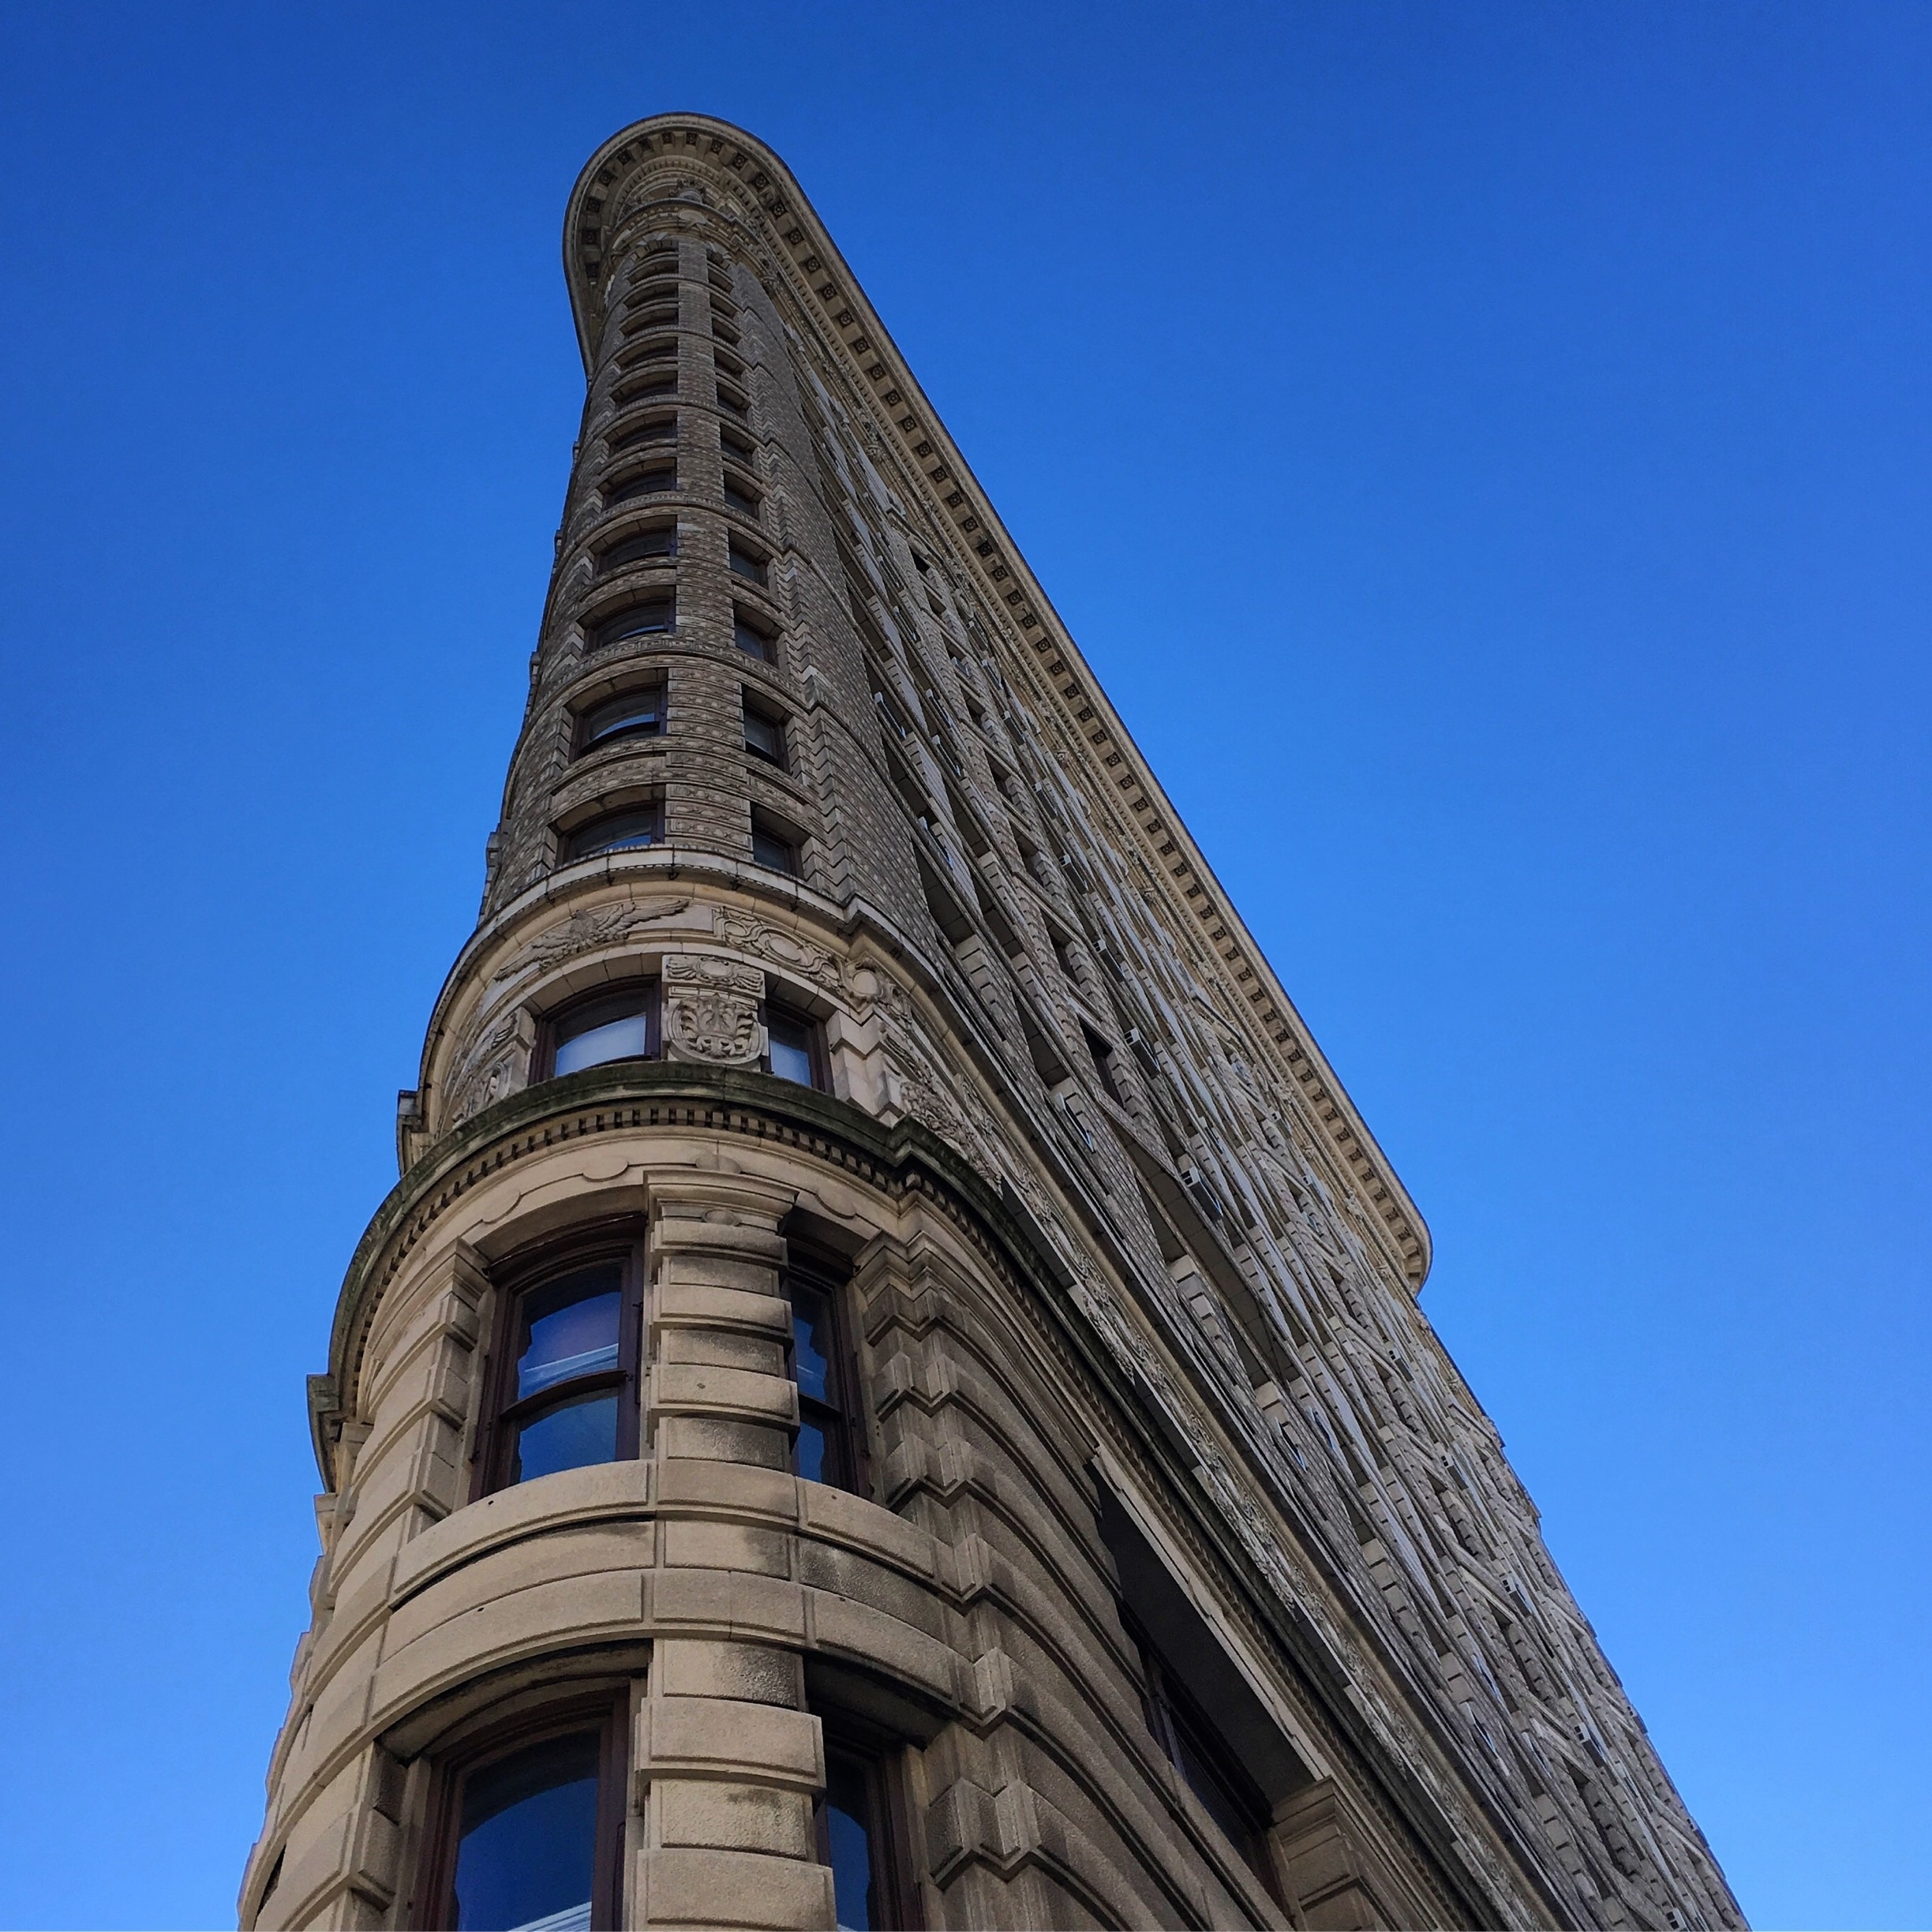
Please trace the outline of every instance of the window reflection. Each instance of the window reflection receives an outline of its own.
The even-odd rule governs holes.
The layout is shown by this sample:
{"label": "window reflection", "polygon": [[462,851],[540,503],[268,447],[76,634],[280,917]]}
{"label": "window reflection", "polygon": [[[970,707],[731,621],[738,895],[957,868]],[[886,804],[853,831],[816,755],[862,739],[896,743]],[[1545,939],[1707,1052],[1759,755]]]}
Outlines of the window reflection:
{"label": "window reflection", "polygon": [[589,1932],[594,1885],[598,1795],[598,1735],[590,1732],[544,1741],[474,1773],[465,1781],[455,1882],[458,1932]]}
{"label": "window reflection", "polygon": [[826,1853],[833,1875],[836,1924],[842,1931],[868,1932],[882,1923],[878,1908],[871,1795],[864,1769],[850,1761],[835,1759],[829,1762],[824,1818]]}
{"label": "window reflection", "polygon": [[[524,1299],[514,1401],[519,1405],[507,1477],[512,1483],[616,1458],[620,1415],[619,1388],[610,1384],[620,1372],[623,1264],[612,1262],[572,1273],[528,1294]],[[524,1406],[552,1391],[555,1399]]]}

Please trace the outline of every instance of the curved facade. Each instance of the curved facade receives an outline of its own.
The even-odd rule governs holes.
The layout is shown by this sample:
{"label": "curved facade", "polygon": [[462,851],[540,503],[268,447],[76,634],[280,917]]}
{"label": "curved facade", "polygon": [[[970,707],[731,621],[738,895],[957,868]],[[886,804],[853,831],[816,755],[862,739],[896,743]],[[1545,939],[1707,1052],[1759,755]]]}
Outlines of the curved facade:
{"label": "curved facade", "polygon": [[402,1177],[356,1252],[312,1399],[323,1552],[241,1911],[245,1926],[1735,1926],[1736,1905],[1547,1553],[1499,1440],[1415,1305],[1428,1256],[1423,1223],[1221,892],[782,163],[738,129],[671,114],[629,128],[593,157],[570,202],[564,253],[589,386],[549,596],[476,930],[441,992],[397,1130]]}

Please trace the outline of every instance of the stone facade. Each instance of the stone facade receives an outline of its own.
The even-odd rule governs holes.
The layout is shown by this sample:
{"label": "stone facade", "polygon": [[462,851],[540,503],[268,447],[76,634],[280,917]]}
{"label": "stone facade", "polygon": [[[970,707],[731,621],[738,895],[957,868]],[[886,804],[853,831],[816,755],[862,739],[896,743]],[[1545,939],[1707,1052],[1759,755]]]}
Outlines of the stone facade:
{"label": "stone facade", "polygon": [[[592,159],[569,204],[565,261],[590,385],[550,591],[476,930],[447,980],[397,1129],[402,1177],[354,1256],[311,1408],[324,1481],[313,1612],[240,1904],[245,1926],[408,1926],[437,1923],[451,1769],[492,1727],[577,1703],[616,1712],[610,1915],[626,1926],[831,1926],[835,1902],[822,1830],[829,1739],[863,1734],[899,1878],[872,1902],[873,1922],[948,1926],[1739,1926],[1738,1908],[1545,1548],[1497,1436],[1416,1305],[1429,1252],[1421,1219],[1154,781],[784,166],[743,133],[700,117],[662,116],[625,130]],[[635,1365],[619,1456],[506,1485],[484,1473],[504,1300],[526,1256],[592,1226],[642,1256]],[[798,1473],[802,1397],[788,1284],[807,1254],[844,1300],[853,1460],[841,1484]],[[558,1013],[592,994],[646,985],[656,1002],[652,1051],[552,1076]],[[1262,1812],[1247,1840],[1158,1713],[1169,1676]],[[814,1032],[815,1084],[776,1076],[777,1013]],[[571,856],[613,811],[657,817],[653,841]],[[584,745],[601,706],[650,700],[662,726]]]}

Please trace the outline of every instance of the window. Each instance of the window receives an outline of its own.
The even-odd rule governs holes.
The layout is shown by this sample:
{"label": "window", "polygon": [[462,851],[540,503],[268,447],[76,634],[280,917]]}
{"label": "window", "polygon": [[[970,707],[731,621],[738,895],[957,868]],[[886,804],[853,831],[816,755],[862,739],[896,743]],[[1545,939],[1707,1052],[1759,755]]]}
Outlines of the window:
{"label": "window", "polygon": [[756,810],[752,813],[752,855],[754,863],[772,871],[796,877],[799,870],[799,846],[784,829]]}
{"label": "window", "polygon": [[593,634],[594,647],[602,649],[635,637],[670,632],[675,624],[675,600],[668,593],[642,599],[601,623]]}
{"label": "window", "polygon": [[781,1079],[823,1091],[826,1087],[822,1032],[815,1021],[780,1006],[769,1006],[765,1015],[767,1037],[766,1070]]}
{"label": "window", "polygon": [[758,706],[747,695],[743,702],[743,733],[746,751],[782,770],[785,764],[785,731],[783,719]]}
{"label": "window", "polygon": [[598,571],[605,572],[642,563],[669,561],[676,555],[676,531],[675,525],[663,524],[637,532],[599,552],[596,560]]}
{"label": "window", "polygon": [[568,1005],[549,1023],[550,1074],[556,1077],[623,1059],[654,1058],[657,1051],[657,1002],[655,982],[638,982],[630,988],[588,998]]}
{"label": "window", "polygon": [[733,536],[728,541],[728,563],[732,572],[763,588],[767,585],[767,564],[765,559],[755,553]]}
{"label": "window", "polygon": [[477,1494],[489,1493],[565,1470],[635,1457],[638,1451],[637,1361],[642,1271],[641,1241],[627,1230],[543,1257],[504,1284],[493,1361],[489,1426],[477,1447]]}
{"label": "window", "polygon": [[736,462],[754,474],[756,470],[756,452],[751,444],[728,432],[724,432],[721,437],[721,454],[727,462]]}
{"label": "window", "polygon": [[855,1396],[857,1379],[844,1327],[841,1271],[807,1259],[796,1259],[785,1275],[792,1314],[792,1374],[797,1387],[800,1422],[793,1456],[796,1472],[807,1479],[864,1494],[866,1465],[860,1407]]}
{"label": "window", "polygon": [[1139,1643],[1146,1678],[1143,1700],[1147,1724],[1169,1760],[1243,1858],[1272,1891],[1275,1882],[1265,1842],[1271,1821],[1271,1807],[1204,1710],[1196,1703],[1144,1631],[1130,1623],[1130,1631]]}
{"label": "window", "polygon": [[665,729],[665,687],[661,684],[641,686],[599,704],[581,716],[578,727],[577,750],[579,754],[600,745],[631,736],[661,735]]}
{"label": "window", "polygon": [[605,481],[601,487],[605,508],[642,495],[672,491],[678,487],[675,467],[660,467],[638,471],[616,481]]}
{"label": "window", "polygon": [[759,620],[741,610],[734,610],[734,640],[739,649],[753,657],[769,662],[776,661],[775,639]]}
{"label": "window", "polygon": [[1142,1664],[1144,1713],[1148,1731],[1172,1765],[1264,1888],[1280,1900],[1268,1836],[1276,1805],[1311,1782],[1312,1773],[1214,1631],[1107,1482],[1100,1484],[1097,1526],[1117,1567],[1122,1629],[1137,1649]]}
{"label": "window", "polygon": [[645,848],[661,841],[661,810],[654,804],[608,813],[571,833],[565,841],[564,856],[567,863],[616,852]]}
{"label": "window", "polygon": [[613,406],[620,411],[639,401],[673,395],[676,392],[678,380],[675,368],[668,366],[661,370],[653,368],[645,372],[642,377],[612,392]]}
{"label": "window", "polygon": [[762,500],[755,488],[728,470],[723,478],[722,493],[727,506],[747,519],[755,521],[760,518]]}
{"label": "window", "polygon": [[677,417],[674,414],[667,414],[635,425],[608,444],[612,455],[635,447],[655,444],[676,444],[678,433]]}
{"label": "window", "polygon": [[835,1710],[819,1710],[826,1735],[827,1784],[814,1812],[820,1860],[833,1874],[835,1924],[859,1932],[915,1932],[923,1922],[908,1848],[912,1840],[898,1783],[896,1743],[870,1725],[846,1718]]}
{"label": "window", "polygon": [[1124,1105],[1123,1098],[1112,1069],[1110,1050],[1105,1041],[1082,1020],[1080,1028],[1103,1090],[1110,1099],[1118,1105]]}
{"label": "window", "polygon": [[717,339],[734,346],[740,346],[742,338],[738,329],[721,317],[714,316],[712,322],[712,333]]}
{"label": "window", "polygon": [[748,399],[740,393],[721,382],[717,385],[716,393],[717,405],[721,410],[738,421],[748,424],[750,418]]}
{"label": "window", "polygon": [[435,1927],[537,1927],[546,1932],[580,1932],[615,1924],[619,1905],[624,1775],[622,1720],[615,1705],[600,1700],[546,1726],[547,1735],[522,1727],[517,1743],[446,1773],[436,1878],[426,1888],[422,1925]]}

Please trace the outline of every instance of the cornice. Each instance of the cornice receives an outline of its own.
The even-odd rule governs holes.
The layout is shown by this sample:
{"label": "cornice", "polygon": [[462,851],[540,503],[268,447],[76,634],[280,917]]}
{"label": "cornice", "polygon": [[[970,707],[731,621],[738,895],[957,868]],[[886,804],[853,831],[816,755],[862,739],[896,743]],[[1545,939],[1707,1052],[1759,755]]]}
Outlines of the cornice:
{"label": "cornice", "polygon": [[982,597],[1056,707],[1064,728],[1090,749],[1096,798],[1110,797],[1144,864],[1223,970],[1222,986],[1236,1011],[1252,1017],[1259,1057],[1272,1058],[1381,1231],[1392,1262],[1413,1294],[1420,1291],[1431,1264],[1431,1239],[1421,1215],[1131,737],[790,170],[769,147],[729,122],[695,114],[660,114],[638,122],[605,141],[586,165],[569,199],[564,232],[564,268],[586,373],[602,323],[609,208],[633,170],[652,160],[680,162],[730,185],[742,216],[762,227],[762,238],[828,345],[837,345],[856,391],[873,399],[878,425],[894,439],[900,466],[923,481],[935,514],[950,521],[959,557],[973,572]]}

